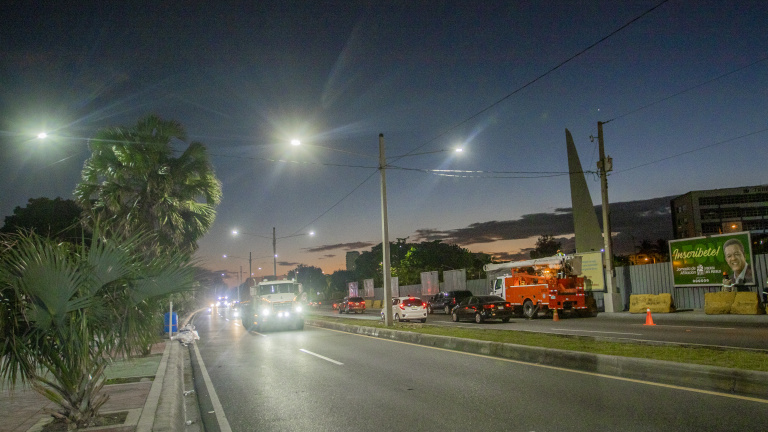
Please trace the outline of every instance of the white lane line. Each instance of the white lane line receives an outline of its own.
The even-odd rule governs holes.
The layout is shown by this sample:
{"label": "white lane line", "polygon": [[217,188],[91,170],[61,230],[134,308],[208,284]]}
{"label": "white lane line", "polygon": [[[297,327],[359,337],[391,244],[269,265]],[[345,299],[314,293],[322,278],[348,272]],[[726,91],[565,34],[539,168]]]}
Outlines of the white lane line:
{"label": "white lane line", "polygon": [[193,343],[194,350],[204,379],[205,384],[209,392],[209,394],[217,420],[221,432],[233,432],[227,420],[222,406],[213,386],[209,375],[200,354],[197,345]]}
{"label": "white lane line", "polygon": [[335,332],[387,342],[414,346],[428,349],[448,352],[463,355],[484,358],[545,369],[556,370],[564,372],[597,377],[612,380],[629,382],[657,387],[667,388],[695,393],[711,395],[721,397],[754,402],[768,404],[768,399],[740,395],[673,385],[610,375],[600,373],[578,370],[511,359],[506,358],[460,351],[408,342],[389,339],[326,328],[320,328],[323,330]]}
{"label": "white lane line", "polygon": [[642,336],[642,334],[630,333],[617,332],[597,331],[581,330],[575,329],[553,328],[550,330],[559,331],[575,332],[596,333],[612,334],[627,335]]}
{"label": "white lane line", "polygon": [[343,363],[318,354],[307,350],[305,349],[300,349],[300,351],[317,357],[337,365],[343,365]]}
{"label": "white lane line", "polygon": [[[736,328],[729,328],[709,326],[691,326],[681,325],[661,324],[656,324],[657,327],[663,327],[686,328],[706,329],[727,330],[736,330]],[[644,325],[642,324],[632,324],[635,325]]]}

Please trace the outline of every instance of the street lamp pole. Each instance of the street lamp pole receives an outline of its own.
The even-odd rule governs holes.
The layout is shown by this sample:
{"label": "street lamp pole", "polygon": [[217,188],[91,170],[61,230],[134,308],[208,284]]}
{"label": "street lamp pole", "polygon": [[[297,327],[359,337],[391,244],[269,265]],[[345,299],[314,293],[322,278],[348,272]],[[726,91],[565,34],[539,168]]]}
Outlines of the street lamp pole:
{"label": "street lamp pole", "polygon": [[392,310],[391,306],[392,302],[390,262],[390,255],[388,235],[387,201],[386,192],[386,162],[384,136],[381,132],[379,135],[379,168],[381,176],[381,194],[382,216],[382,240],[383,264],[384,306],[383,304],[385,326],[392,326]]}
{"label": "street lamp pole", "polygon": [[273,229],[272,243],[273,247],[273,270],[275,279],[277,278],[276,263],[277,254],[276,251],[276,230],[274,226]]}

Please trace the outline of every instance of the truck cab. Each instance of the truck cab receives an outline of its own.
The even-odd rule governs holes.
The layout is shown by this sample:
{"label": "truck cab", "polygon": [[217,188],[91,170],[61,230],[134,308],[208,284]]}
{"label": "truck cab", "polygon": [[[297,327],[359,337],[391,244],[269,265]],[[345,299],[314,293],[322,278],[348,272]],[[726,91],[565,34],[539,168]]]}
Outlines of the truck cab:
{"label": "truck cab", "polygon": [[304,323],[304,312],[300,300],[302,293],[302,285],[294,280],[263,281],[254,286],[250,287],[250,299],[241,303],[242,322],[244,327],[249,330],[253,330],[258,332],[276,328],[303,329]]}

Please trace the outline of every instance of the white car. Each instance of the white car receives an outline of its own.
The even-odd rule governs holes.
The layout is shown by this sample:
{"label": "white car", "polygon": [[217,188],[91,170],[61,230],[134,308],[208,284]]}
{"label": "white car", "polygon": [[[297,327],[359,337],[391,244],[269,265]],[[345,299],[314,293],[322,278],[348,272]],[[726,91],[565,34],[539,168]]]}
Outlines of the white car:
{"label": "white car", "polygon": [[[420,298],[412,297],[396,297],[392,299],[392,315],[395,321],[399,321],[418,320],[423,323],[427,321],[427,313],[426,304]],[[384,312],[382,309],[382,320],[384,317]]]}

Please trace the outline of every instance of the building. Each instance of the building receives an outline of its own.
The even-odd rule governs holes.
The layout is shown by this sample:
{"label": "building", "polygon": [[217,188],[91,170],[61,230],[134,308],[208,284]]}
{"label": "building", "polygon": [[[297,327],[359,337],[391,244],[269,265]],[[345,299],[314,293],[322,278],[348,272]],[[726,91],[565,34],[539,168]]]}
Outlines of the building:
{"label": "building", "polygon": [[768,185],[697,191],[692,191],[671,200],[671,210],[674,235],[675,239],[687,238],[746,231],[750,232],[753,240],[757,237],[761,238],[768,234]]}

